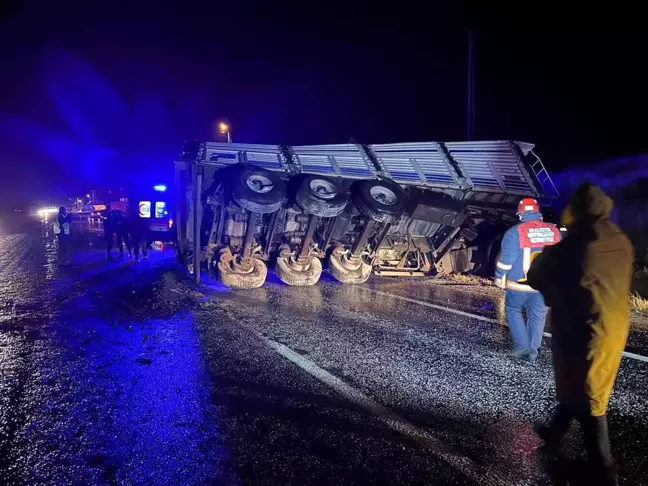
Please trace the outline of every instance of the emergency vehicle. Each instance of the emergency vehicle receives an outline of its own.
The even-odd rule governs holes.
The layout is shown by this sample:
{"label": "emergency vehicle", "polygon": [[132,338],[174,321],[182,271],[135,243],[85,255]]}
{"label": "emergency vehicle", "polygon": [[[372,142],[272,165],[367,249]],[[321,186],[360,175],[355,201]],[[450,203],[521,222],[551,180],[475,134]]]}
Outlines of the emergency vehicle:
{"label": "emergency vehicle", "polygon": [[117,209],[122,211],[125,215],[129,215],[131,207],[135,206],[139,216],[148,222],[148,230],[147,243],[159,242],[166,243],[173,242],[175,238],[175,232],[174,223],[168,198],[166,185],[160,184],[147,189],[140,188],[127,191],[126,196],[117,201],[110,202],[111,211]]}
{"label": "emergency vehicle", "polygon": [[174,241],[175,237],[175,231],[173,219],[168,198],[166,185],[161,184],[153,186],[149,189],[135,191],[129,195],[128,204],[136,204],[139,216],[148,221],[149,234],[147,239],[149,244],[158,241],[165,243]]}

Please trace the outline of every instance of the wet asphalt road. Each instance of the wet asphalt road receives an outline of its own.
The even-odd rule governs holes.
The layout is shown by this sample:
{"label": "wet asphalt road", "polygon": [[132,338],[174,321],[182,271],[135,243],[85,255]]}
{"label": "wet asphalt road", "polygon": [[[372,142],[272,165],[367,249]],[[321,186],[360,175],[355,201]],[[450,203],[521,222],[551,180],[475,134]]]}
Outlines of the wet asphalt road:
{"label": "wet asphalt road", "polygon": [[[506,358],[508,339],[506,327],[423,305],[433,303],[493,318],[501,312],[501,297],[494,289],[432,284],[428,281],[376,280],[363,287],[342,286],[325,277],[316,288],[287,288],[272,275],[264,288],[251,291],[231,291],[214,282],[197,290],[176,265],[171,251],[153,252],[146,263],[105,262],[100,240],[78,235],[71,268],[59,268],[50,227],[36,224],[0,236],[0,484],[587,484],[581,463],[572,460],[556,472],[538,453],[531,425],[547,418],[553,405],[550,356],[547,350],[533,368]],[[610,407],[611,433],[624,484],[646,484],[648,440],[648,363],[625,358]],[[633,352],[646,354],[643,326],[638,325],[632,336]],[[579,437],[574,429],[567,444],[567,457],[578,458]]]}

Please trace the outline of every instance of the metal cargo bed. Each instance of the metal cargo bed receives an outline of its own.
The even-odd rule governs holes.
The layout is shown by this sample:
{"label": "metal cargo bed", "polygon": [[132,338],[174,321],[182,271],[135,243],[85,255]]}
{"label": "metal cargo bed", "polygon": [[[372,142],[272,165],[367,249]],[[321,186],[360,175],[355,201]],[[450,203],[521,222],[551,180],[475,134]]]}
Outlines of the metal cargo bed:
{"label": "metal cargo bed", "polygon": [[388,178],[404,186],[414,186],[543,198],[554,198],[558,196],[558,192],[543,164],[533,151],[533,144],[515,141],[471,141],[467,142],[427,142],[365,145],[359,144],[348,144],[292,146],[205,142],[197,145],[194,151],[196,164],[223,167],[238,164],[252,164],[290,175],[305,173],[342,177],[352,179]]}

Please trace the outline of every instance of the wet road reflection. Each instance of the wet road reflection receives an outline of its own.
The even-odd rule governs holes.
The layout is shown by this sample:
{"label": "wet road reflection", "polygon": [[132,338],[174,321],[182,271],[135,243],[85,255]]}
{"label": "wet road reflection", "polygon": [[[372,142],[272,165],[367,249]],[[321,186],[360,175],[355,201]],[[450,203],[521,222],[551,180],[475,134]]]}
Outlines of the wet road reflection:
{"label": "wet road reflection", "polygon": [[0,302],[0,484],[207,484],[222,481],[232,485],[238,481],[225,468],[227,452],[222,442],[221,419],[211,401],[210,380],[201,357],[200,346],[186,297],[180,290],[173,252],[151,253],[150,261],[136,265],[124,261],[106,262],[103,251],[89,249],[87,234],[75,238],[71,268],[58,267],[56,245],[47,225],[39,233],[0,236],[0,282],[4,282]]}
{"label": "wet road reflection", "polygon": [[[135,264],[122,260],[106,262],[99,234],[76,235],[71,268],[58,267],[56,246],[47,224],[20,232],[0,235],[0,484],[550,484],[549,470],[538,455],[532,423],[546,419],[553,404],[553,378],[548,348],[534,367],[511,361],[505,354],[509,337],[503,326],[393,298],[388,293],[494,318],[503,316],[501,293],[493,289],[439,284],[426,280],[373,279],[367,286],[341,286],[326,274],[317,287],[289,288],[271,274],[264,288],[236,292],[212,281],[198,290],[177,266],[172,252],[152,252],[149,260]],[[644,363],[624,359],[610,410],[613,441],[625,484],[641,484],[647,470],[648,369]],[[363,407],[320,378],[324,372],[372,403]],[[411,425],[409,436],[388,425],[384,409]],[[573,432],[567,443],[567,457],[575,457],[581,443]],[[288,360],[267,343],[285,345],[302,365]],[[467,463],[497,480],[473,480]],[[427,444],[413,439],[412,430],[426,433]]]}
{"label": "wet road reflection", "polygon": [[[421,301],[427,302],[495,319],[504,325],[506,321],[504,303],[504,292],[489,284],[480,284],[458,283],[451,280],[417,279],[390,279],[385,278],[371,280],[366,287]],[[626,348],[628,352],[648,356],[648,318],[635,314],[631,320],[631,330]],[[545,331],[551,333],[551,321],[549,317]]]}
{"label": "wet road reflection", "polygon": [[369,283],[369,287],[422,301],[435,303],[459,310],[470,312],[504,321],[505,315],[503,297],[503,292],[496,288],[489,285],[477,285],[440,280],[436,281],[431,279],[405,280],[374,279]]}
{"label": "wet road reflection", "polygon": [[[550,353],[546,346],[537,366],[528,366],[506,357],[510,338],[505,327],[434,309],[368,291],[364,286],[344,286],[325,278],[318,286],[307,289],[291,288],[272,281],[257,292],[236,291],[212,296],[218,310],[258,333],[287,346],[301,356],[401,414],[474,462],[493,472],[507,484],[540,484],[546,480],[547,467],[541,464],[537,451],[539,443],[532,430],[532,424],[546,420],[553,407],[553,376]],[[638,448],[648,446],[643,435],[647,426],[648,390],[641,386],[648,370],[643,362],[628,360],[623,364],[610,410],[615,438],[615,451],[623,464],[628,484],[637,484],[648,464]],[[483,302],[497,302],[497,296],[465,295],[446,285],[435,290],[429,283],[374,280],[369,287],[401,295],[406,288],[406,295],[440,304],[450,299],[456,308],[479,314]],[[568,440],[567,451],[573,457],[580,449],[578,436],[575,432]],[[581,478],[588,483],[581,469]]]}

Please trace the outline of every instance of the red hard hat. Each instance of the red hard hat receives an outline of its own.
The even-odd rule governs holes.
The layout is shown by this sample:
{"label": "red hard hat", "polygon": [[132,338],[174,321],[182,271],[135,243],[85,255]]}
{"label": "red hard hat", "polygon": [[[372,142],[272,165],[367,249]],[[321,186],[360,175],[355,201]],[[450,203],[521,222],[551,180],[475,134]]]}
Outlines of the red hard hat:
{"label": "red hard hat", "polygon": [[517,213],[520,214],[530,212],[540,212],[539,204],[536,199],[530,198],[523,198],[518,205],[518,209]]}

